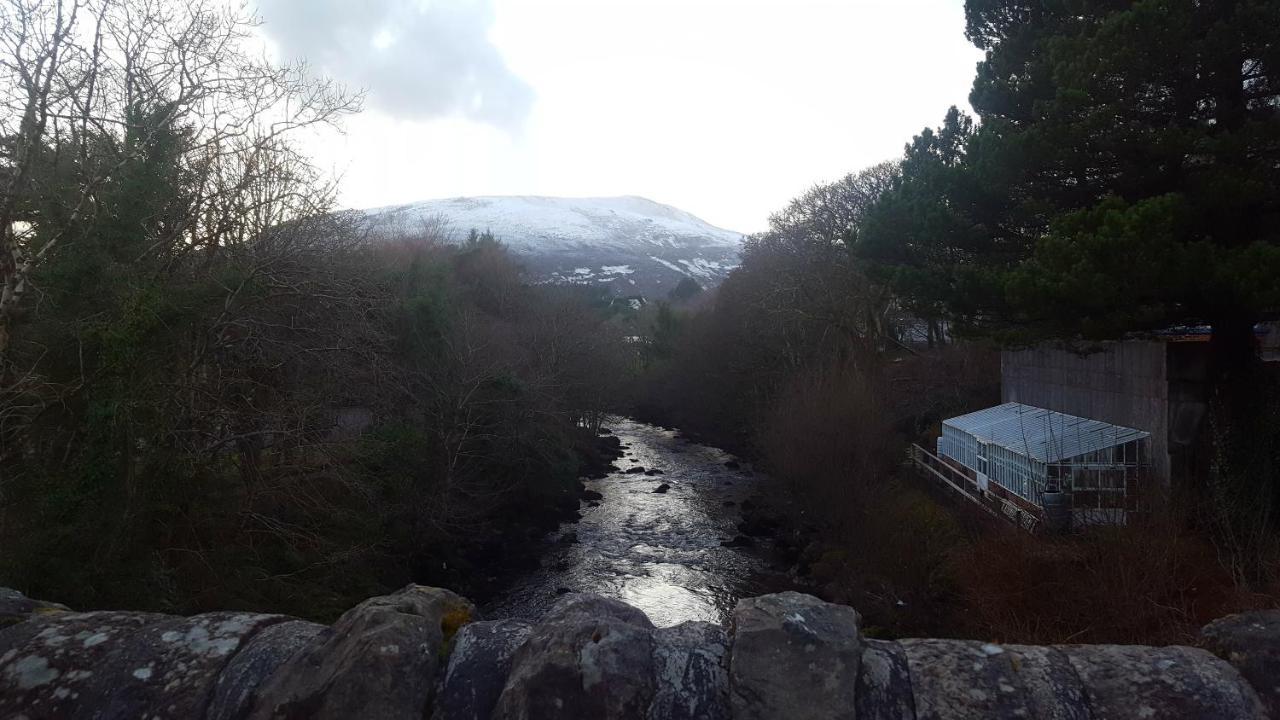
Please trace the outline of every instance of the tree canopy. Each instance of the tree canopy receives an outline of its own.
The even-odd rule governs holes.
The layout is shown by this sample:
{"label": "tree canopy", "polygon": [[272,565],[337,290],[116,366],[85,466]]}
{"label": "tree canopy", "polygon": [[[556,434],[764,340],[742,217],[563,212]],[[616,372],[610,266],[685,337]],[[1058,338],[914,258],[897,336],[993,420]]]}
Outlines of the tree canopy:
{"label": "tree canopy", "polygon": [[966,0],[967,37],[984,52],[970,97],[978,122],[953,108],[940,129],[923,131],[907,148],[900,176],[860,227],[859,250],[921,316],[949,316],[962,330],[1022,341],[1048,337],[1103,338],[1185,322],[1205,323],[1238,347],[1256,322],[1280,307],[1280,20],[1280,4],[1272,0],[1140,0]]}

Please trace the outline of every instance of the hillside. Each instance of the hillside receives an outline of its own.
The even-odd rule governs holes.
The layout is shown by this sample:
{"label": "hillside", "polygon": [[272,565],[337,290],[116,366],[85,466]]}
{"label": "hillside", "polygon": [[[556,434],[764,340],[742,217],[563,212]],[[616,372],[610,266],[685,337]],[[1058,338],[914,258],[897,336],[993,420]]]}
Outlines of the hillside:
{"label": "hillside", "polygon": [[516,196],[441,199],[365,210],[373,234],[386,239],[411,235],[443,222],[452,238],[461,239],[471,230],[490,231],[521,258],[535,281],[604,285],[621,296],[663,297],[684,277],[691,277],[704,287],[718,284],[738,262],[743,235],[712,225],[685,211],[638,197],[568,198]]}

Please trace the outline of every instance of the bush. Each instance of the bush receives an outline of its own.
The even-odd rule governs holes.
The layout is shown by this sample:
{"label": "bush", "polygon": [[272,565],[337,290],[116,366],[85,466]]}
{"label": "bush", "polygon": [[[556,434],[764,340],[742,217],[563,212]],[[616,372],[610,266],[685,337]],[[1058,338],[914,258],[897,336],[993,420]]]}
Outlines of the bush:
{"label": "bush", "polygon": [[1057,538],[1034,537],[1013,529],[995,531],[966,544],[956,552],[952,568],[961,585],[969,635],[996,640],[1032,643],[1093,643],[1194,644],[1201,625],[1226,614],[1273,604],[1273,600],[1241,590],[1218,562],[1212,547],[1201,538],[1188,535],[1170,523],[1156,523],[1146,527],[1098,528],[1075,537]]}

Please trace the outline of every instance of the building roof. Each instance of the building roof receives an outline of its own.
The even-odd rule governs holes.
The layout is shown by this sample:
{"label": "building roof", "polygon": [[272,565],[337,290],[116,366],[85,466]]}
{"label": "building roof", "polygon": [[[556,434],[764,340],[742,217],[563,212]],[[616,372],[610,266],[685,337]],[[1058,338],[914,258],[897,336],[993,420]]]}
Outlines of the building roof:
{"label": "building roof", "polygon": [[1044,463],[1053,463],[1149,437],[1150,433],[1143,431],[1018,403],[1007,403],[946,420],[942,424],[972,435],[984,443],[997,445]]}

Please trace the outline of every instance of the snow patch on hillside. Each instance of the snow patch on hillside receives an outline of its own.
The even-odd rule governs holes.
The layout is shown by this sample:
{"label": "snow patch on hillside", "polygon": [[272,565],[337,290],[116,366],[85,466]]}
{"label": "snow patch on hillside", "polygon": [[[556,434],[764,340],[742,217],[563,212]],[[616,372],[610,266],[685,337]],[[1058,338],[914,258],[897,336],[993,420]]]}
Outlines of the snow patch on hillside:
{"label": "snow patch on hillside", "polygon": [[663,296],[684,277],[693,278],[706,288],[719,283],[738,264],[743,235],[714,226],[687,212],[639,197],[589,198],[564,198],[517,196],[458,198],[420,202],[363,211],[366,227],[374,239],[394,239],[430,233],[458,243],[471,231],[490,232],[521,258],[532,281],[572,284],[608,284],[620,295]]}
{"label": "snow patch on hillside", "polygon": [[470,230],[489,231],[518,252],[588,249],[601,250],[610,247],[634,248],[637,243],[673,249],[710,246],[738,248],[742,240],[741,234],[716,227],[687,212],[640,197],[588,198],[514,197],[477,197],[434,200],[365,210],[377,234],[404,235],[442,218],[456,233],[464,236]]}

